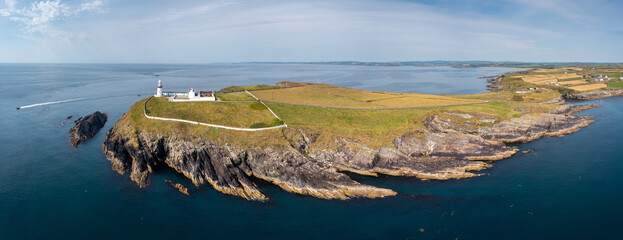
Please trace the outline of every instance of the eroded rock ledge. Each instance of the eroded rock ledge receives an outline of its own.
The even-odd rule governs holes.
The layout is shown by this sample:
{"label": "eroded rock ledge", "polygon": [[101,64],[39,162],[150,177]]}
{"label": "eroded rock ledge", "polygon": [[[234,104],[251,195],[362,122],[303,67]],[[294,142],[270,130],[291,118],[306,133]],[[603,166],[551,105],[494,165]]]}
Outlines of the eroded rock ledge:
{"label": "eroded rock ledge", "polygon": [[[504,143],[529,141],[546,136],[557,136],[570,133],[590,124],[591,120],[571,114],[593,106],[584,107],[562,106],[550,113],[540,114],[526,114],[521,117],[501,122],[483,115],[444,112],[429,117],[424,123],[425,129],[415,129],[395,138],[391,147],[374,149],[345,138],[334,138],[336,148],[316,147],[317,134],[312,130],[293,127],[280,130],[289,144],[285,146],[251,147],[241,147],[233,144],[216,142],[205,139],[176,136],[165,136],[144,131],[127,132],[134,126],[124,126],[125,122],[119,120],[107,134],[102,147],[114,170],[122,174],[129,172],[131,179],[141,186],[149,185],[149,176],[159,164],[165,165],[174,169],[188,178],[196,185],[209,184],[218,191],[252,200],[263,200],[268,199],[252,180],[256,178],[267,181],[291,192],[327,199],[346,199],[354,197],[375,198],[396,195],[393,190],[360,184],[340,171],[348,171],[358,174],[375,176],[379,174],[416,177],[422,179],[441,179],[463,178],[477,176],[476,171],[489,167],[489,161],[511,157],[518,149],[509,147]],[[479,127],[483,123],[490,123],[485,127]]]}
{"label": "eroded rock ledge", "polygon": [[608,89],[606,90],[599,90],[586,92],[566,93],[562,95],[565,99],[580,100],[591,100],[595,99],[611,97],[618,96],[623,96],[623,89]]}

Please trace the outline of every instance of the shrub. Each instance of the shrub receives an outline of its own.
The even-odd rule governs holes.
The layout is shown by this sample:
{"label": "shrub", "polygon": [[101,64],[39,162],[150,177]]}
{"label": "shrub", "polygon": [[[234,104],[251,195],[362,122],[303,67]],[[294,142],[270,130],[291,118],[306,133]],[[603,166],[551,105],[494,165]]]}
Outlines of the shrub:
{"label": "shrub", "polygon": [[522,96],[518,95],[514,95],[512,98],[512,101],[524,101],[524,98]]}

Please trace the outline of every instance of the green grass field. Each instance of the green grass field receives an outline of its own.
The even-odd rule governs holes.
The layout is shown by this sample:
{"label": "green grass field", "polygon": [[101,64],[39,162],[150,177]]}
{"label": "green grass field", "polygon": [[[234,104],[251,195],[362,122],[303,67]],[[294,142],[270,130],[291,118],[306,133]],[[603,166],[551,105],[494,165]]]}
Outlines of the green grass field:
{"label": "green grass field", "polygon": [[256,99],[251,96],[247,93],[243,91],[244,92],[239,92],[221,93],[215,94],[215,97],[222,101],[256,101]]}
{"label": "green grass field", "polygon": [[170,102],[165,98],[152,98],[147,104],[147,114],[151,116],[182,119],[187,120],[233,127],[249,128],[260,127],[266,127],[280,125],[280,122],[267,110],[265,106],[257,102],[248,103],[246,102]]}
{"label": "green grass field", "polygon": [[[391,146],[393,139],[397,136],[416,129],[423,130],[422,121],[432,114],[446,112],[453,112],[483,114],[498,119],[506,119],[521,116],[521,112],[515,111],[513,107],[507,104],[496,102],[489,103],[447,107],[416,109],[384,110],[348,110],[298,106],[270,103],[266,104],[272,109],[291,127],[305,128],[309,132],[315,132],[322,136],[318,141],[327,145],[331,145],[336,137],[345,137],[371,147],[378,147]],[[538,111],[545,111],[544,108]]]}
{"label": "green grass field", "polygon": [[265,85],[252,85],[250,86],[232,86],[221,89],[221,92],[226,92],[224,93],[231,92],[247,90],[251,91],[252,90],[272,89],[276,89],[280,87],[275,86]]}
{"label": "green grass field", "polygon": [[619,81],[617,82],[611,82],[607,84],[609,89],[618,89],[623,88],[623,81]]}

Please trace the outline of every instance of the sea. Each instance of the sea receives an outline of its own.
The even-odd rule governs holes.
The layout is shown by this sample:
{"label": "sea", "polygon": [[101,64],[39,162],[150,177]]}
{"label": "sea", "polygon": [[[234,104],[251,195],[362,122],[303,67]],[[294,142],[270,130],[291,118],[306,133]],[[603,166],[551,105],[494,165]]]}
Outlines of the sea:
{"label": "sea", "polygon": [[[409,177],[372,177],[348,174],[354,179],[362,183],[396,190],[399,195],[380,199],[325,200],[290,193],[265,182],[257,183],[270,200],[266,202],[257,202],[219,193],[207,185],[196,187],[175,171],[165,168],[158,169],[151,177],[149,186],[140,188],[128,177],[115,172],[101,150],[105,134],[133,103],[155,92],[158,79],[162,80],[165,91],[184,91],[191,87],[201,90],[214,90],[233,85],[273,84],[284,80],[331,84],[366,90],[442,94],[469,94],[486,92],[486,80],[478,77],[512,72],[517,69],[390,66],[355,66],[304,64],[215,64],[193,65],[153,64],[0,64],[0,239],[623,239],[623,150],[623,98],[619,97],[572,103],[601,105],[580,114],[594,117],[594,123],[578,132],[562,137],[544,138],[517,146],[520,150],[531,150],[493,163],[493,167],[482,171],[482,176],[467,179],[440,181],[424,181]],[[70,144],[68,130],[76,118],[95,111],[105,112],[110,117],[103,129],[75,150]],[[192,196],[184,196],[165,183],[164,179],[173,179],[191,188]]]}

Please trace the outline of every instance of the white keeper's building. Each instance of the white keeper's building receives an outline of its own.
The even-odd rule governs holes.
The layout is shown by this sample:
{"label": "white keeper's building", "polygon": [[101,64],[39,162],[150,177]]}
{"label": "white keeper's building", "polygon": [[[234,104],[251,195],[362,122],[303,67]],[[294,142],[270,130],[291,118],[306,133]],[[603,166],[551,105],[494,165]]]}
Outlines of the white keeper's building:
{"label": "white keeper's building", "polygon": [[162,83],[159,79],[156,92],[155,97],[168,97],[170,101],[175,102],[198,101],[217,101],[213,91],[202,91],[196,92],[194,88],[190,88],[188,92],[162,92]]}

